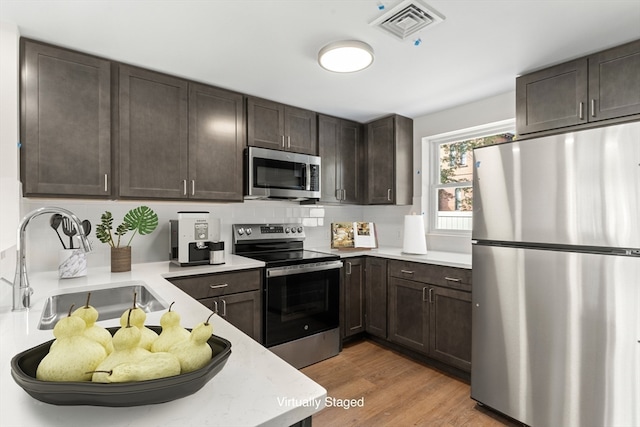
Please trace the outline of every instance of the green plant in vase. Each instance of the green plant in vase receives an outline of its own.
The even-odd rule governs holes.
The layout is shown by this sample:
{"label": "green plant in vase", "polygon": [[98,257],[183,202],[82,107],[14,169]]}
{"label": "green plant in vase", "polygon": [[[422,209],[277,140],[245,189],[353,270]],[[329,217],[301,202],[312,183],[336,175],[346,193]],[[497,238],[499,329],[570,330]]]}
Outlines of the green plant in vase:
{"label": "green plant in vase", "polygon": [[[107,211],[102,214],[100,223],[96,228],[96,237],[103,243],[108,243],[111,247],[111,272],[131,271],[131,249],[130,244],[136,234],[145,235],[152,233],[158,227],[158,216],[152,209],[146,206],[140,206],[127,212],[122,223],[117,226],[114,231],[114,220],[111,212]],[[131,231],[133,232],[125,245],[123,237]]]}

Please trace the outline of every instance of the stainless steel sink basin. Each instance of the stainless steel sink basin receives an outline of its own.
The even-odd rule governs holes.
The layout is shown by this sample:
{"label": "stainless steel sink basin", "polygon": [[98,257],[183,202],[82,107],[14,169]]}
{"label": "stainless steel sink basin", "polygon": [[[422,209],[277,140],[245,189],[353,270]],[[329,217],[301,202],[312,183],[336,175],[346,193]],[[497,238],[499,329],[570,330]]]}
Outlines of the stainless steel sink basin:
{"label": "stainless steel sink basin", "polygon": [[74,310],[85,305],[87,297],[87,292],[91,292],[90,304],[98,310],[99,314],[98,321],[103,320],[119,318],[128,308],[132,308],[134,292],[138,295],[136,297],[137,307],[148,313],[165,309],[169,307],[167,303],[155,294],[141,281],[131,281],[111,284],[107,287],[99,289],[55,295],[47,298],[38,327],[38,329],[46,330],[53,329],[59,319],[68,315],[71,304],[75,305]]}

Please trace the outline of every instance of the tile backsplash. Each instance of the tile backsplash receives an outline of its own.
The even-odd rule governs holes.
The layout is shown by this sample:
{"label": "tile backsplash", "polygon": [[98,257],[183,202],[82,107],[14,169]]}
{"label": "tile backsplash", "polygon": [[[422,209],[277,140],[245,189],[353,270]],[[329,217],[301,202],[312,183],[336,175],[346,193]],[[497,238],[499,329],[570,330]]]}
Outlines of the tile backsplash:
{"label": "tile backsplash", "polygon": [[[132,263],[169,261],[169,219],[177,219],[177,211],[208,211],[212,216],[221,219],[221,238],[225,243],[225,250],[230,253],[232,249],[231,225],[237,223],[269,223],[290,222],[304,224],[306,233],[305,248],[330,248],[330,223],[341,221],[375,221],[380,245],[402,247],[403,217],[411,210],[411,206],[363,206],[303,205],[287,201],[257,200],[230,204],[136,201],[109,201],[58,199],[42,199],[24,198],[22,202],[23,214],[44,206],[57,206],[70,210],[82,220],[87,219],[93,224],[90,236],[94,249],[88,256],[88,268],[109,265],[110,247],[95,238],[95,228],[106,209],[113,214],[115,225],[119,224],[127,211],[136,206],[147,205],[159,215],[159,226],[151,235],[135,236],[132,242]],[[47,214],[32,220],[27,229],[27,261],[30,271],[47,271],[57,269],[58,251],[63,248],[54,231],[50,226]],[[63,235],[64,241],[69,240]]]}

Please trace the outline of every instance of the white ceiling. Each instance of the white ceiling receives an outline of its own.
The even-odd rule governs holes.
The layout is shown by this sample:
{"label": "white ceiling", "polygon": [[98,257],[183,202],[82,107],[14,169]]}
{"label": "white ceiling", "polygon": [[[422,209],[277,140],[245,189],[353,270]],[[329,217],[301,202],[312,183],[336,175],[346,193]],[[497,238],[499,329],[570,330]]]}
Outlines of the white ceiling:
{"label": "white ceiling", "polygon": [[[0,0],[0,20],[17,24],[21,35],[139,66],[325,113],[364,122],[389,113],[397,113],[413,118],[512,90],[517,75],[640,38],[640,0],[423,0],[444,17],[446,21],[418,33],[416,37],[401,41],[368,24],[398,4],[400,0],[197,0],[26,1]],[[317,64],[317,52],[328,42],[357,38],[371,45],[376,53],[373,65],[364,71],[344,75],[327,72]],[[423,41],[418,47],[413,42],[417,36]]]}

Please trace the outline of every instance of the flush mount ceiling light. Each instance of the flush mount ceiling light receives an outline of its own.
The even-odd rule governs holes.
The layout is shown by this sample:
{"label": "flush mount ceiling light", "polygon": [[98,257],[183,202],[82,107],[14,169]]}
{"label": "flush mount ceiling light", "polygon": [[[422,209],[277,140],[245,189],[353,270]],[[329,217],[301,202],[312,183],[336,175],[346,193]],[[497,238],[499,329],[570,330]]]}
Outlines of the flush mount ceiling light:
{"label": "flush mount ceiling light", "polygon": [[318,60],[319,64],[324,68],[332,72],[347,73],[359,71],[368,67],[374,60],[373,49],[367,44],[360,41],[351,40],[349,41],[340,41],[328,44],[319,51]]}

